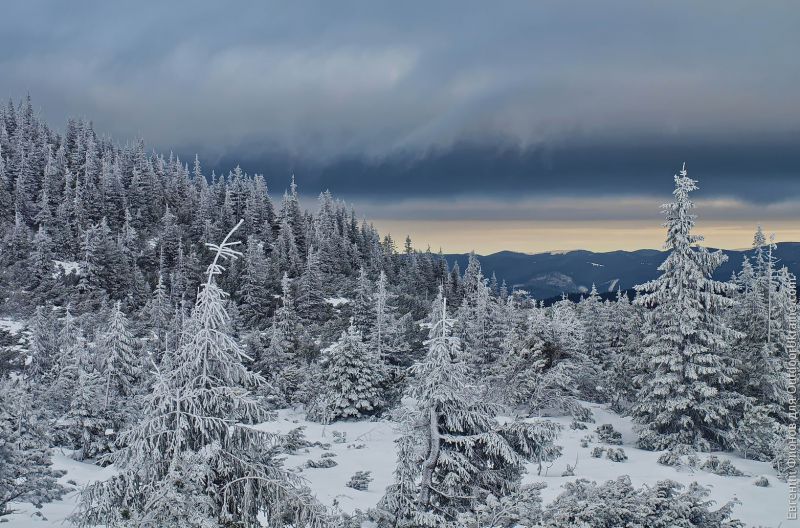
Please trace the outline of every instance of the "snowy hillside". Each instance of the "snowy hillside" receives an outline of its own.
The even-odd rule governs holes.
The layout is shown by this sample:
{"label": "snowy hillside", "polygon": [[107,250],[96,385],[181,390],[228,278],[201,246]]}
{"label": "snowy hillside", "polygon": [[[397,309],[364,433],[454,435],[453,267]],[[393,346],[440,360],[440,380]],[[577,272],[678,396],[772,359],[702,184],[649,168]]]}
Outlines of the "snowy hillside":
{"label": "snowy hillside", "polygon": [[[785,519],[786,500],[789,490],[787,483],[779,481],[769,463],[756,462],[721,453],[715,453],[719,458],[729,460],[746,475],[740,477],[722,476],[698,469],[681,471],[656,463],[660,454],[635,448],[631,421],[599,405],[589,404],[596,422],[586,430],[572,430],[569,426],[571,418],[555,418],[564,428],[558,441],[565,453],[538,477],[535,465],[529,465],[524,482],[542,482],[547,485],[542,494],[545,502],[551,501],[562,491],[561,486],[566,482],[582,478],[603,482],[621,475],[629,475],[634,485],[655,484],[658,480],[671,479],[686,485],[697,482],[710,488],[710,497],[719,504],[738,499],[742,503],[734,508],[734,516],[750,526],[781,527],[791,526]],[[347,513],[374,507],[392,481],[395,462],[396,424],[386,421],[337,422],[326,426],[305,420],[302,412],[282,410],[276,421],[259,424],[258,429],[286,433],[298,427],[304,427],[306,442],[323,444],[302,449],[298,454],[288,455],[284,464],[304,477],[319,500],[328,506],[337,506]],[[42,528],[46,526],[63,526],[64,519],[74,510],[76,493],[72,492],[64,500],[45,505],[40,513],[29,505],[20,508],[20,513],[10,518],[11,526],[22,528]],[[599,441],[590,442],[588,449],[580,446],[580,440],[601,424],[610,424],[624,437],[622,446],[629,459],[624,462],[614,462],[605,458],[594,458],[589,454],[594,446],[609,446]],[[113,469],[77,462],[64,455],[55,455],[53,466],[68,472],[61,480],[64,484],[73,481],[79,486],[98,479],[104,479],[113,474]],[[356,471],[370,471],[373,479],[367,491],[358,491],[345,485]],[[307,468],[305,463],[331,457],[338,464],[329,468]],[[757,487],[753,483],[758,476],[767,476],[770,487]],[[578,460],[574,476],[561,477],[568,465],[574,465]]]}

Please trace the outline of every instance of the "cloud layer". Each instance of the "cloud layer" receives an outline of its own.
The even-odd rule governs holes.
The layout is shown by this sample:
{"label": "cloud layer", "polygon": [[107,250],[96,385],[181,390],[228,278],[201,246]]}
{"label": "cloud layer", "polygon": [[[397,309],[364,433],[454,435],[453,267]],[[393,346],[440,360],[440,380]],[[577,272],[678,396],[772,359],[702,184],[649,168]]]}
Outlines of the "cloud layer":
{"label": "cloud layer", "polygon": [[[519,209],[503,205],[520,198],[537,203],[557,197],[595,198],[669,196],[672,174],[684,160],[701,183],[703,199],[732,199],[746,210],[800,198],[800,61],[800,7],[790,0],[761,3],[738,0],[723,2],[554,1],[489,3],[477,1],[409,2],[257,2],[232,4],[208,0],[167,2],[147,7],[135,3],[32,1],[4,5],[0,23],[0,93],[19,98],[29,91],[47,120],[58,126],[70,115],[93,119],[96,129],[123,141],[143,137],[158,150],[172,150],[187,158],[198,152],[207,167],[225,171],[238,162],[248,171],[265,173],[273,188],[282,189],[293,171],[305,192],[327,189],[383,211],[393,202],[457,196],[493,200],[494,213],[484,208],[486,220],[505,218]],[[432,206],[420,218],[442,216]]]}
{"label": "cloud layer", "polygon": [[65,112],[85,114],[116,135],[129,137],[141,134],[159,145],[181,147],[194,144],[232,155],[241,144],[318,161],[350,155],[382,156],[391,153],[448,147],[461,141],[503,141],[520,147],[564,140],[627,140],[639,137],[726,138],[798,131],[800,115],[796,89],[800,76],[796,59],[800,10],[790,2],[772,2],[767,6],[749,2],[644,4],[640,2],[478,2],[396,3],[335,2],[302,3],[262,2],[236,6],[212,1],[170,2],[153,9],[107,2],[31,2],[5,6],[0,29],[1,88],[12,96],[30,90],[45,111],[62,119]]}

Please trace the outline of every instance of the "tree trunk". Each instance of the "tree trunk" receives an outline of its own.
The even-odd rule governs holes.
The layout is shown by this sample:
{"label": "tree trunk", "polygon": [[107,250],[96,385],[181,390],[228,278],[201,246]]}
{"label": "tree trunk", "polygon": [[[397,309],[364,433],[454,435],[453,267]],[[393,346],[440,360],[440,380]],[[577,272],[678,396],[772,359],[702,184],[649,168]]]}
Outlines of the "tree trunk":
{"label": "tree trunk", "polygon": [[440,436],[438,426],[438,413],[434,407],[430,408],[430,431],[429,452],[423,466],[420,495],[420,505],[424,508],[428,506],[430,499],[430,494],[432,483],[433,472],[437,464],[440,448]]}

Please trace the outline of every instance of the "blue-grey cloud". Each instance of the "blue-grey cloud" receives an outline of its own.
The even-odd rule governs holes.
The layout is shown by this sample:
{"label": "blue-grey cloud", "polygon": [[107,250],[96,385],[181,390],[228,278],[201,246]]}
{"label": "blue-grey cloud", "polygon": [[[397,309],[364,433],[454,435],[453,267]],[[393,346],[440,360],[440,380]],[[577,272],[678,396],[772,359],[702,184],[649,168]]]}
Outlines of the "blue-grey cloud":
{"label": "blue-grey cloud", "polygon": [[144,136],[152,146],[189,155],[199,151],[207,165],[224,171],[238,160],[248,171],[286,176],[295,170],[308,190],[327,188],[354,196],[405,196],[452,193],[664,193],[677,164],[685,159],[708,192],[762,202],[800,195],[797,182],[800,151],[800,66],[795,55],[800,46],[800,9],[796,2],[647,2],[629,1],[455,2],[236,2],[195,1],[150,3],[32,1],[3,4],[0,21],[0,92],[17,98],[30,91],[38,108],[57,126],[68,115],[90,117],[98,129],[122,140]]}
{"label": "blue-grey cloud", "polygon": [[258,167],[271,177],[271,186],[279,190],[284,188],[290,174],[297,174],[301,189],[312,194],[328,189],[345,196],[383,202],[423,195],[440,199],[444,196],[456,197],[476,194],[502,196],[511,201],[528,196],[546,197],[565,194],[588,197],[646,195],[668,197],[673,187],[672,177],[685,161],[692,177],[698,179],[701,197],[728,197],[760,204],[773,203],[800,196],[800,134],[786,134],[779,137],[754,136],[723,142],[710,142],[703,140],[655,143],[639,139],[628,143],[566,143],[521,148],[504,144],[458,144],[445,149],[432,149],[420,154],[409,151],[376,159],[353,156],[322,163],[287,155],[252,155],[247,148],[238,157],[225,157],[215,160],[219,167],[228,167],[238,162],[248,167]]}

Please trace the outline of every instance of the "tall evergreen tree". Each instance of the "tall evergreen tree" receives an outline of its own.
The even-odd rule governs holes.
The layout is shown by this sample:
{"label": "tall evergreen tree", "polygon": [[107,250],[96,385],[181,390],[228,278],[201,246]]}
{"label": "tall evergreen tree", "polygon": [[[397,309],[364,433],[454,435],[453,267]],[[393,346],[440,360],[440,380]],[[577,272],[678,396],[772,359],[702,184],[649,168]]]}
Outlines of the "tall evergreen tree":
{"label": "tall evergreen tree", "polygon": [[105,384],[104,397],[104,408],[108,409],[115,397],[127,398],[132,395],[137,365],[137,360],[134,350],[134,341],[130,329],[130,324],[121,309],[121,302],[117,301],[114,305],[109,318],[108,324],[100,338],[100,344],[102,348],[103,360],[102,371]]}
{"label": "tall evergreen tree", "polygon": [[323,278],[319,263],[319,256],[317,251],[310,246],[305,268],[298,282],[297,309],[300,316],[305,319],[311,321],[322,321],[327,311],[327,307],[323,293]]}
{"label": "tall evergreen tree", "polygon": [[646,317],[643,343],[647,366],[639,381],[641,388],[632,411],[639,428],[639,444],[647,449],[663,449],[682,444],[706,450],[726,443],[726,436],[731,429],[735,409],[741,405],[740,399],[730,388],[737,370],[729,354],[729,344],[738,333],[727,327],[721,317],[721,310],[733,306],[734,285],[710,279],[712,273],[727,257],[720,251],[711,254],[704,248],[695,246],[703,238],[692,233],[696,216],[691,211],[695,207],[688,194],[697,188],[695,180],[689,179],[685,167],[675,177],[674,202],[662,206],[666,217],[667,237],[665,248],[671,253],[659,267],[661,276],[636,288],[642,294],[636,302],[650,309]]}
{"label": "tall evergreen tree", "polygon": [[272,312],[274,288],[272,283],[273,279],[270,275],[269,265],[264,252],[264,245],[256,240],[255,235],[248,238],[247,250],[245,255],[244,270],[239,294],[241,306],[241,315],[243,320],[249,327],[264,328],[268,320],[268,315]]}

